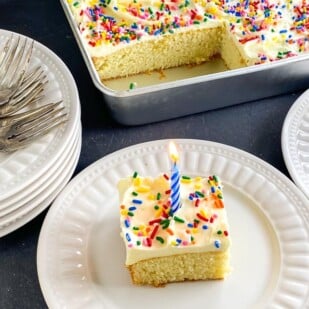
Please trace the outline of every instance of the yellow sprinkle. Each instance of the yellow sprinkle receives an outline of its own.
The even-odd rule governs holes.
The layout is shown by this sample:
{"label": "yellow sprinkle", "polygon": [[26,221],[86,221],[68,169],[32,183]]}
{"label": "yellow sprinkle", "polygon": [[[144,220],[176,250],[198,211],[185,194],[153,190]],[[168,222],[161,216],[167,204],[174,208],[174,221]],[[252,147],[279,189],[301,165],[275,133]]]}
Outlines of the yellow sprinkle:
{"label": "yellow sprinkle", "polygon": [[198,183],[194,185],[194,188],[198,190],[202,188],[202,184],[200,183]]}
{"label": "yellow sprinkle", "polygon": [[214,7],[209,8],[209,13],[211,14],[215,14],[217,11],[216,7],[212,6]]}
{"label": "yellow sprinkle", "polygon": [[198,229],[197,228],[193,228],[192,227],[191,232],[194,234],[198,233]]}
{"label": "yellow sprinkle", "polygon": [[171,245],[176,246],[177,246],[177,242],[173,240],[172,242],[171,240]]}
{"label": "yellow sprinkle", "polygon": [[200,213],[203,217],[207,218],[207,214],[205,210],[203,208],[202,210],[201,208]]}
{"label": "yellow sprinkle", "polygon": [[153,194],[150,194],[146,197],[150,200],[155,200],[156,198],[157,197]]}
{"label": "yellow sprinkle", "polygon": [[137,187],[139,187],[141,184],[141,178],[137,177],[138,178],[134,178],[133,181],[133,185]]}
{"label": "yellow sprinkle", "polygon": [[156,211],[155,214],[155,218],[157,218],[161,217],[162,213],[162,209],[160,209]]}
{"label": "yellow sprinkle", "polygon": [[120,215],[126,216],[128,213],[128,211],[124,209],[123,210],[122,209],[120,213],[122,214]]}
{"label": "yellow sprinkle", "polygon": [[232,23],[236,23],[237,22],[237,18],[235,17],[230,17],[230,22]]}
{"label": "yellow sprinkle", "polygon": [[149,186],[145,186],[141,185],[142,186],[138,186],[136,189],[137,192],[142,193],[149,192],[150,191],[150,187]]}
{"label": "yellow sprinkle", "polygon": [[279,41],[278,38],[279,37],[274,37],[273,36],[272,41],[277,42]]}

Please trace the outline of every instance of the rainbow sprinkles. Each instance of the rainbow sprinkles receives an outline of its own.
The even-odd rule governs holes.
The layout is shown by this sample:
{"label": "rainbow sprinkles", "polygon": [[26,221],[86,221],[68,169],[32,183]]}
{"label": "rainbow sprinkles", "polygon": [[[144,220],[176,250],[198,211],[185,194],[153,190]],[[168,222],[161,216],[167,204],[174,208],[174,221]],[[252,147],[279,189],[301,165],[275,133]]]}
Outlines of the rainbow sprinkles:
{"label": "rainbow sprinkles", "polygon": [[[89,0],[81,1],[67,0],[85,45],[102,79],[106,79],[134,74],[145,71],[207,61],[219,53],[230,69],[271,62],[309,52],[309,5],[306,0],[165,0]],[[114,73],[110,72],[113,66]]]}
{"label": "rainbow sprinkles", "polygon": [[[229,230],[223,197],[221,182],[217,176],[211,176],[207,178],[181,176],[180,183],[181,206],[174,212],[171,207],[171,181],[168,175],[164,174],[155,178],[141,177],[135,172],[133,176],[121,180],[119,184],[120,200],[120,219],[122,234],[127,253],[126,264],[130,271],[133,282],[139,284],[151,284],[156,286],[175,281],[215,279],[224,278],[229,271],[229,253],[230,241]],[[175,269],[180,262],[182,269]]]}

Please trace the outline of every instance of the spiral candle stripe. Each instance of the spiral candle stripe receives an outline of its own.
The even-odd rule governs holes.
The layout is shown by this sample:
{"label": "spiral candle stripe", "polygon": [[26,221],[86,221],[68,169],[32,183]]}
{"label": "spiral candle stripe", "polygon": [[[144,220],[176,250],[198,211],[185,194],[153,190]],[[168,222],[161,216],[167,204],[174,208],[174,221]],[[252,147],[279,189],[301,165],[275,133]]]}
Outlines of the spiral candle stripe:
{"label": "spiral candle stripe", "polygon": [[171,181],[171,210],[172,214],[176,214],[175,213],[180,207],[180,175],[179,170],[176,163],[173,166],[172,170]]}

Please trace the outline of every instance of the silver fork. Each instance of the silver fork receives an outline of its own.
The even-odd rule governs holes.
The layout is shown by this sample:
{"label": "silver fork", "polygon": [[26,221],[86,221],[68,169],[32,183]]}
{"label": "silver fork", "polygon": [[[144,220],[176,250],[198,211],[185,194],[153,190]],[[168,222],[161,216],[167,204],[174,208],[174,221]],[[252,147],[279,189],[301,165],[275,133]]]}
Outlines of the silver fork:
{"label": "silver fork", "polygon": [[37,67],[26,75],[22,83],[11,97],[5,102],[0,105],[0,118],[6,117],[13,114],[20,110],[26,106],[36,102],[43,97],[42,93],[46,84],[48,83],[47,77],[44,71],[41,67]]}
{"label": "silver fork", "polygon": [[60,102],[45,104],[46,105],[22,113],[16,114],[0,120],[0,152],[11,152],[24,147],[36,139],[46,134],[55,128],[67,121],[67,113],[64,111],[65,107],[61,106],[62,101],[58,101]]}
{"label": "silver fork", "polygon": [[12,34],[6,43],[0,54],[0,102],[7,100],[7,98],[11,97],[18,88],[22,81],[26,72],[32,53],[34,43],[33,39],[29,44],[29,40],[26,38],[22,39],[21,36],[16,37]]}

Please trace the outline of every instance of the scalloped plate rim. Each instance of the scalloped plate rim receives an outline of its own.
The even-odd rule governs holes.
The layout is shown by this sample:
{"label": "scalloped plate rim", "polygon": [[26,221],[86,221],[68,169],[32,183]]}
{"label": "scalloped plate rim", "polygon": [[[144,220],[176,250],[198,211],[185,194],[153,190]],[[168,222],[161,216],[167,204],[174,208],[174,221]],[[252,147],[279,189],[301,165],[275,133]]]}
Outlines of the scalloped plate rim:
{"label": "scalloped plate rim", "polygon": [[302,163],[296,153],[291,149],[291,145],[297,149],[297,137],[291,131],[291,126],[294,122],[298,122],[302,120],[303,115],[299,116],[297,115],[301,110],[304,104],[306,99],[309,100],[309,88],[299,96],[292,105],[289,110],[285,118],[282,129],[281,138],[281,146],[284,160],[287,168],[291,177],[297,186],[303,191],[305,195],[309,198],[309,189],[304,182],[303,177],[308,176],[308,182],[309,180],[309,174],[307,173],[300,167]]}
{"label": "scalloped plate rim", "polygon": [[[59,302],[59,290],[57,296],[52,294],[51,287],[47,282],[49,279],[45,277],[45,272],[43,271],[45,267],[44,262],[46,262],[44,259],[44,245],[46,245],[46,238],[48,238],[49,226],[59,210],[63,214],[66,202],[66,198],[71,194],[88,175],[100,168],[105,163],[122,154],[124,155],[131,152],[135,149],[143,147],[146,148],[156,143],[167,143],[167,139],[159,140],[136,144],[114,152],[98,160],[90,165],[74,177],[53,203],[46,217],[42,227],[39,239],[37,254],[37,266],[40,285],[44,296],[49,306],[57,308],[60,307]],[[271,165],[259,158],[247,152],[228,145],[210,141],[193,139],[172,139],[177,142],[185,144],[203,144],[202,147],[207,146],[225,150],[235,153],[241,157],[248,159],[247,166],[249,161],[263,166],[267,172],[274,176],[280,182],[282,186],[290,187],[290,192],[294,193],[301,204],[308,206],[308,202],[304,194],[295,185],[290,179]],[[309,293],[307,289],[304,301],[308,301]],[[306,235],[308,239],[308,230],[309,224],[305,222],[306,231],[307,231]],[[252,169],[254,168],[249,165]]]}

